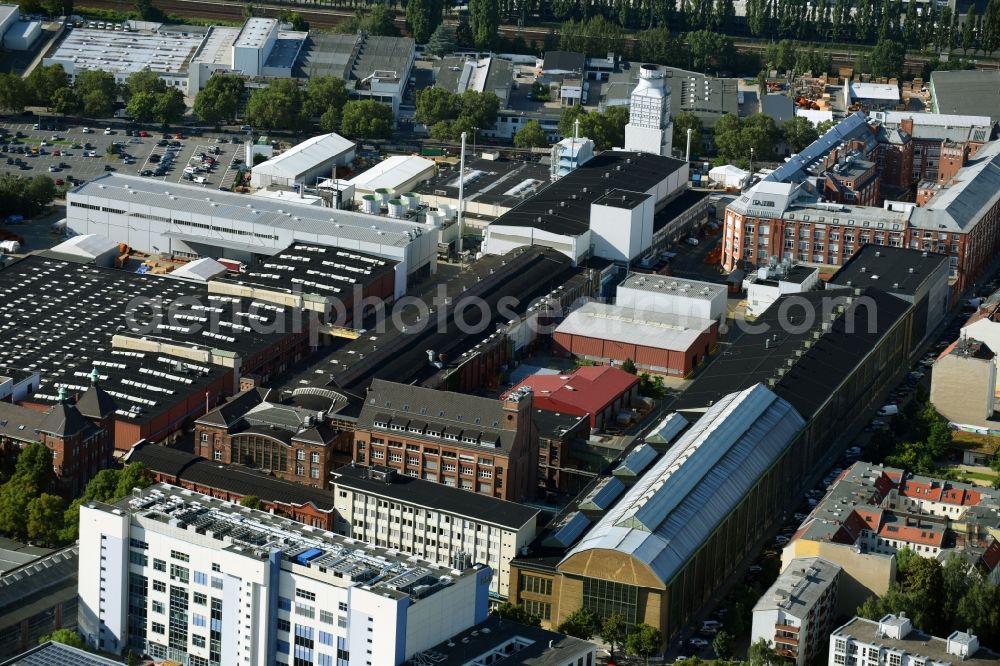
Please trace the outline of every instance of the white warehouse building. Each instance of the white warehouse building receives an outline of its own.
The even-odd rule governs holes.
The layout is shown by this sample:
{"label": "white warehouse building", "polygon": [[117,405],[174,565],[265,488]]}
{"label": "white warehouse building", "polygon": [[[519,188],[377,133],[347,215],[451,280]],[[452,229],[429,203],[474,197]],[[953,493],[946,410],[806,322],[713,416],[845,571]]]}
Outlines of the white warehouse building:
{"label": "white warehouse building", "polygon": [[263,188],[274,186],[295,188],[300,185],[311,187],[315,186],[318,180],[332,177],[334,171],[337,166],[348,166],[353,162],[355,153],[355,143],[335,133],[329,133],[310,138],[275,156],[252,167],[251,183],[254,188]]}
{"label": "white warehouse building", "polygon": [[232,259],[250,263],[257,257],[273,256],[297,241],[354,250],[397,261],[394,293],[398,297],[404,293],[409,279],[436,272],[437,234],[434,228],[422,222],[300,204],[290,201],[252,197],[234,193],[208,190],[199,187],[111,173],[104,175],[75,188],[67,194],[67,229],[74,234],[96,234],[143,252],[193,259],[205,257]]}
{"label": "white warehouse building", "polygon": [[280,517],[163,483],[136,493],[123,508],[91,501],[80,509],[79,629],[88,645],[120,656],[130,650],[192,666],[243,664],[251,666],[360,664],[397,665],[487,618],[490,567],[478,565],[458,571],[388,549],[376,548]]}
{"label": "white warehouse building", "polygon": [[617,286],[616,297],[616,305],[640,311],[646,311],[723,322],[727,313],[727,286],[723,284],[638,273],[631,273]]}

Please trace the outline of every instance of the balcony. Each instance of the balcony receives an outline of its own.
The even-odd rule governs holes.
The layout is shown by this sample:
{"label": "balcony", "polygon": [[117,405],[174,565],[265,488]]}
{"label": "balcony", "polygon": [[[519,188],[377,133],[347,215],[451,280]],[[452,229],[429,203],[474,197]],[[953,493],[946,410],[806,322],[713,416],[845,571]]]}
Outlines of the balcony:
{"label": "balcony", "polygon": [[775,632],[788,632],[796,634],[800,633],[800,627],[788,625],[775,625]]}
{"label": "balcony", "polygon": [[799,644],[799,640],[796,638],[788,636],[784,636],[780,634],[775,634],[774,640],[776,647],[780,644],[783,645],[793,646],[797,648]]}

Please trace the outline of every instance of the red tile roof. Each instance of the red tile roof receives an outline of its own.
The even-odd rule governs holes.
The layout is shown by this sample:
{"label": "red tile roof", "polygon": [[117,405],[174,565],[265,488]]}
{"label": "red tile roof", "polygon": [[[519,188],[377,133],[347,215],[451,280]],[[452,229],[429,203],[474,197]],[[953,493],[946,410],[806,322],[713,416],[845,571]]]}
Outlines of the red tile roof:
{"label": "red tile roof", "polygon": [[879,530],[878,535],[883,538],[898,540],[911,543],[930,546],[934,546],[939,548],[943,546],[944,536],[943,531],[936,531],[932,529],[896,524],[892,523],[888,523]]}
{"label": "red tile roof", "polygon": [[981,493],[970,489],[956,488],[946,482],[919,482],[911,480],[907,480],[899,486],[899,495],[906,497],[962,506],[974,506],[979,504],[982,498]]}
{"label": "red tile roof", "polygon": [[539,409],[577,415],[597,415],[640,381],[638,377],[611,366],[583,366],[571,374],[536,374],[528,377],[510,391],[529,386],[533,391],[533,405]]}
{"label": "red tile roof", "polygon": [[992,539],[990,544],[985,550],[980,559],[980,563],[988,571],[993,571],[1000,562],[1000,543],[996,539]]}

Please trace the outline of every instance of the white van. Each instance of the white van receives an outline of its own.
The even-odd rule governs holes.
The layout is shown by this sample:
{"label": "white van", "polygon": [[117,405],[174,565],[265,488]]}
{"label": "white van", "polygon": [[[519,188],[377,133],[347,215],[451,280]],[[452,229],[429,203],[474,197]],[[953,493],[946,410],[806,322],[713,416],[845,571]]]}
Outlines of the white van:
{"label": "white van", "polygon": [[878,412],[878,416],[892,416],[898,414],[899,410],[898,406],[894,404],[887,404],[882,407]]}

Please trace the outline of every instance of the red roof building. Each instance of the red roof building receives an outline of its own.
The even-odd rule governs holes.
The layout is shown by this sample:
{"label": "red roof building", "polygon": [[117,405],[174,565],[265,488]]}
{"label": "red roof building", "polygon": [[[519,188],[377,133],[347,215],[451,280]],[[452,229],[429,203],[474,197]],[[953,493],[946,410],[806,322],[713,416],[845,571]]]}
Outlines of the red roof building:
{"label": "red roof building", "polygon": [[591,428],[601,428],[614,421],[619,411],[629,409],[638,392],[639,380],[637,376],[609,366],[587,366],[577,369],[573,374],[532,374],[509,392],[529,387],[533,392],[534,407],[542,410],[589,417]]}

